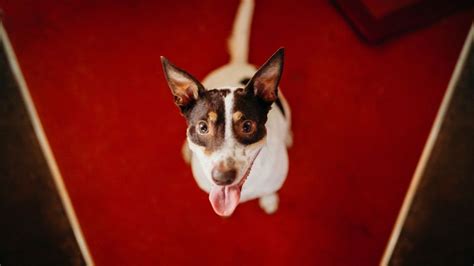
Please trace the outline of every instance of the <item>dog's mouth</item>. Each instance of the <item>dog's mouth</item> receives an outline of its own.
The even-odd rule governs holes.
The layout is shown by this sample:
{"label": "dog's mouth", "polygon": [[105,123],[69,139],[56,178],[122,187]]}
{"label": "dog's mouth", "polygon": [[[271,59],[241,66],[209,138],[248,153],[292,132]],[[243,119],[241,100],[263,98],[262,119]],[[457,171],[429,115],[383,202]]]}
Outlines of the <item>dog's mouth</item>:
{"label": "dog's mouth", "polygon": [[232,185],[223,186],[215,185],[213,186],[209,195],[209,199],[214,210],[218,215],[223,216],[230,216],[234,211],[238,204],[239,204],[240,200],[241,189],[246,179],[247,174],[238,184]]}
{"label": "dog's mouth", "polygon": [[214,184],[211,190],[209,195],[209,199],[214,210],[218,215],[223,216],[229,216],[233,213],[240,201],[241,190],[243,185],[247,179],[254,162],[260,151],[258,151],[239,183],[232,185],[221,186]]}

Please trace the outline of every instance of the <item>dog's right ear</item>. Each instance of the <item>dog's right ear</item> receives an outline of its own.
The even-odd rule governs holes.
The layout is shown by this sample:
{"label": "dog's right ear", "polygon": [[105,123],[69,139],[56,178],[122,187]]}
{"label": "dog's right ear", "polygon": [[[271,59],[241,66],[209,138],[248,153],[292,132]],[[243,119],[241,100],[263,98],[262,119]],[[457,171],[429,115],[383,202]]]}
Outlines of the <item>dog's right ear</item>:
{"label": "dog's right ear", "polygon": [[170,88],[174,97],[175,104],[183,111],[184,111],[194,103],[204,91],[204,87],[195,78],[185,71],[177,67],[171,63],[164,57],[162,55],[161,60],[163,69],[168,85]]}
{"label": "dog's right ear", "polygon": [[254,94],[262,99],[268,103],[272,103],[277,100],[278,94],[278,87],[283,69],[284,57],[284,48],[278,49],[264,65],[259,68],[247,85],[247,89],[253,89]]}

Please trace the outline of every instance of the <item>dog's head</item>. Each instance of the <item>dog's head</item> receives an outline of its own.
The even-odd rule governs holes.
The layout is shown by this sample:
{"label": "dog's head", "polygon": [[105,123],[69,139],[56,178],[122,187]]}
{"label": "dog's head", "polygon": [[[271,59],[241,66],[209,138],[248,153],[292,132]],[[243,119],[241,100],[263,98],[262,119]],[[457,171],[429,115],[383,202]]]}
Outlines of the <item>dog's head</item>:
{"label": "dog's head", "polygon": [[190,148],[201,164],[204,173],[213,185],[209,198],[216,213],[222,216],[227,216],[231,215],[239,202],[241,189],[261,148],[265,145],[267,115],[273,103],[278,98],[278,86],[283,67],[284,51],[282,47],[258,70],[245,86],[238,88],[204,88],[202,84],[187,72],[175,66],[162,56],[162,62],[165,75],[176,104],[187,121],[187,139]]}

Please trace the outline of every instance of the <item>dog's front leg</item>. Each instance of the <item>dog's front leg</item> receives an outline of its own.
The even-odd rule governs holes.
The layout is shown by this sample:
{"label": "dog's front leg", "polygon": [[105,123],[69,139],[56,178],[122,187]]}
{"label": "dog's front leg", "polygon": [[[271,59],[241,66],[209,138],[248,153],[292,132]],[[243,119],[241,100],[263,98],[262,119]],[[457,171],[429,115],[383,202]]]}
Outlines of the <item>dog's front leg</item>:
{"label": "dog's front leg", "polygon": [[289,129],[286,136],[285,143],[287,148],[288,148],[292,147],[293,143],[293,133],[291,129]]}
{"label": "dog's front leg", "polygon": [[279,202],[279,197],[277,193],[276,192],[271,194],[263,196],[259,198],[259,204],[262,209],[268,214],[272,214],[276,212],[278,208]]}
{"label": "dog's front leg", "polygon": [[184,161],[189,165],[191,162],[192,152],[189,147],[188,144],[187,140],[185,140],[182,146],[182,148],[181,150]]}

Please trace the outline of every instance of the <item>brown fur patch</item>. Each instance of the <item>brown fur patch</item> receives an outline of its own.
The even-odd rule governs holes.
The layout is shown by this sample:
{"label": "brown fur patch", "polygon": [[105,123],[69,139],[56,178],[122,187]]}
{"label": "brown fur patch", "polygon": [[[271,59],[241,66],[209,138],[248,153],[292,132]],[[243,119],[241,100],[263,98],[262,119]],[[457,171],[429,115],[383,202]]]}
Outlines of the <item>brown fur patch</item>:
{"label": "brown fur patch", "polygon": [[238,111],[236,112],[234,112],[232,117],[234,122],[235,122],[241,119],[243,115],[242,112]]}
{"label": "brown fur patch", "polygon": [[[205,152],[209,154],[218,149],[223,144],[225,135],[225,118],[224,97],[228,92],[225,90],[212,89],[204,92],[197,100],[192,109],[188,110],[185,115],[188,125],[188,135],[190,141],[197,145],[205,147]],[[196,127],[201,120],[208,122],[208,134],[200,134],[196,128]]]}
{"label": "brown fur patch", "polygon": [[213,111],[212,111],[208,113],[208,120],[209,122],[213,122],[217,121],[217,113]]}
{"label": "brown fur patch", "polygon": [[[234,100],[233,113],[240,113],[238,120],[234,120],[233,127],[234,136],[239,142],[246,145],[258,142],[266,136],[266,129],[265,124],[267,120],[267,116],[272,104],[253,94],[254,89],[250,87],[245,89],[237,89],[234,93]],[[253,133],[249,134],[242,132],[242,128],[244,120],[250,120],[256,122],[256,129]]]}

